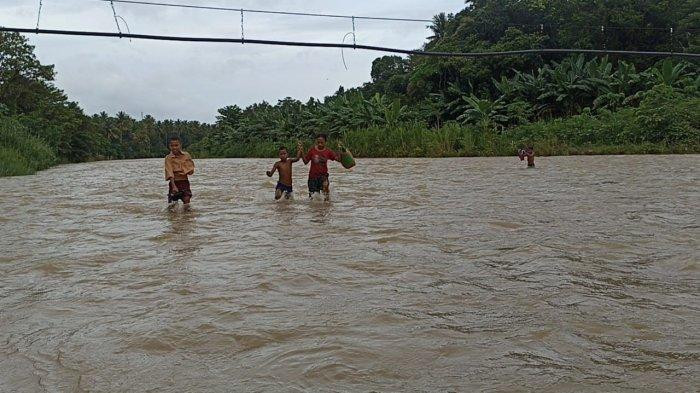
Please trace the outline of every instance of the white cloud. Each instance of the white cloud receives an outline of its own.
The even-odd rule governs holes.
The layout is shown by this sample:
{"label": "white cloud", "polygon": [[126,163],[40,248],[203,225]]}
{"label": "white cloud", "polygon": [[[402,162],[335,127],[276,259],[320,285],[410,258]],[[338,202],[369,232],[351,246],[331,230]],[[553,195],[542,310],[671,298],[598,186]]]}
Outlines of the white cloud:
{"label": "white cloud", "polygon": [[[270,102],[289,96],[303,100],[330,95],[340,86],[357,86],[369,80],[370,63],[381,53],[361,51],[344,51],[349,69],[344,70],[339,49],[299,48],[228,44],[202,44],[109,39],[101,38],[30,35],[30,40],[36,47],[37,56],[43,63],[56,65],[57,85],[89,113],[124,111],[138,117],[142,112],[160,118],[176,118],[212,121],[219,107],[232,104],[244,106],[263,100]],[[462,0],[321,1],[185,0],[167,0],[171,2],[246,8],[372,16],[384,16],[429,19],[438,12],[457,12],[465,6]],[[128,23],[133,33],[240,37],[240,14],[234,13],[120,4],[116,3],[117,11]],[[246,38],[332,42],[339,42],[351,28],[350,20],[338,19],[245,14]],[[108,31],[116,31],[110,4],[94,0],[43,0],[41,28]],[[359,43],[412,49],[420,47],[428,33],[426,24],[359,20],[356,24]],[[38,0],[1,0],[0,5],[0,25],[16,27],[35,27]]]}

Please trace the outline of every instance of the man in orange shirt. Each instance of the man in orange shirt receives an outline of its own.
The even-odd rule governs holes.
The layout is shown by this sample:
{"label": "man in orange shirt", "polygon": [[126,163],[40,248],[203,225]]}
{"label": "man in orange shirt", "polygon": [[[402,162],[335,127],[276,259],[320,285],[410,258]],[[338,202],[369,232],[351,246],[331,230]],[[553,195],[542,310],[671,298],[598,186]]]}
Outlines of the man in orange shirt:
{"label": "man in orange shirt", "polygon": [[164,169],[165,167],[165,178],[169,183],[168,202],[172,207],[178,200],[182,200],[185,210],[189,210],[192,194],[189,183],[188,176],[194,174],[194,164],[190,154],[182,150],[181,141],[179,137],[171,137],[169,140],[169,148],[171,152],[165,158]]}

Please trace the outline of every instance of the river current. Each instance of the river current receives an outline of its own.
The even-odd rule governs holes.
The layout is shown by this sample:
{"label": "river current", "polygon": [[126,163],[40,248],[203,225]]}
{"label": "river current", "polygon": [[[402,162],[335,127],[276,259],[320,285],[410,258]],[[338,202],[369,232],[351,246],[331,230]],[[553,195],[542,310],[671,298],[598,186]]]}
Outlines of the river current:
{"label": "river current", "polygon": [[410,159],[361,159],[352,171],[331,164],[332,202],[308,201],[305,166],[295,163],[295,201],[273,201],[275,180],[264,176],[275,160],[220,159],[195,160],[192,211],[167,211],[161,159],[99,162],[59,166],[28,177],[0,178],[0,225],[0,392],[333,392],[606,391],[695,391],[700,385],[700,156],[607,156],[538,158],[536,169],[528,169],[516,158]]}

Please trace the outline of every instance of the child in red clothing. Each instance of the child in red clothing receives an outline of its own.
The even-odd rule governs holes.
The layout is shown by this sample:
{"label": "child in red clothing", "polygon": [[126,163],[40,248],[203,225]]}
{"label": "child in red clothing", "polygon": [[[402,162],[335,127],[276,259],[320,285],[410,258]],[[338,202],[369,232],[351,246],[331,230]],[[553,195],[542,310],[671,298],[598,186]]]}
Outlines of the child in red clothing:
{"label": "child in red clothing", "polygon": [[329,201],[329,178],[327,163],[329,160],[336,161],[340,158],[339,154],[327,148],[326,149],[327,135],[323,134],[319,134],[316,139],[316,145],[310,149],[306,155],[302,158],[305,165],[311,162],[308,182],[309,194],[312,198],[314,193],[322,191],[324,195],[324,200]]}

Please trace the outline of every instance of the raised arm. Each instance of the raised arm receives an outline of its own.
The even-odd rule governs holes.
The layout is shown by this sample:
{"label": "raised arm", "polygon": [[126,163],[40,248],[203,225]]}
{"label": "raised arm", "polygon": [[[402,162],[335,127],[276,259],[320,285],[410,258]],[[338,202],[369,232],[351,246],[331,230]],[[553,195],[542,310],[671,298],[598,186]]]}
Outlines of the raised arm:
{"label": "raised arm", "polygon": [[297,142],[297,153],[295,158],[290,159],[292,163],[298,162],[302,157],[303,153],[303,148],[301,144],[301,142]]}
{"label": "raised arm", "polygon": [[[311,161],[311,157],[312,159],[310,152],[312,151],[309,151],[305,156],[301,157],[303,161],[303,162],[305,165],[309,163]],[[301,149],[299,152],[300,153],[302,153]],[[299,155],[301,156],[301,154]]]}
{"label": "raised arm", "polygon": [[296,159],[297,161],[303,157],[303,146],[301,142],[302,141],[297,141],[297,152]]}

